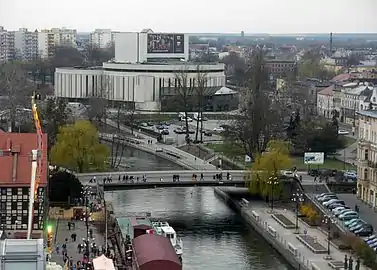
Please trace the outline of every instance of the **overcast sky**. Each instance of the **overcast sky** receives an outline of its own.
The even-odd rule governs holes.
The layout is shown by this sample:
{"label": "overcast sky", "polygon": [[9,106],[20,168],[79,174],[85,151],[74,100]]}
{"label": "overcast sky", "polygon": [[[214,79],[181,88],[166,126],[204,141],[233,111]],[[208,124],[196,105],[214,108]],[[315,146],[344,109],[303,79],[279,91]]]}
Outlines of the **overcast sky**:
{"label": "overcast sky", "polygon": [[139,31],[144,28],[151,28],[156,32],[215,33],[238,33],[243,30],[247,33],[341,33],[370,33],[377,32],[377,0],[237,0],[131,0],[0,0],[0,25],[13,31],[23,26],[32,30],[44,28],[63,27],[74,28],[81,32],[89,32],[96,28],[110,28],[116,31]]}

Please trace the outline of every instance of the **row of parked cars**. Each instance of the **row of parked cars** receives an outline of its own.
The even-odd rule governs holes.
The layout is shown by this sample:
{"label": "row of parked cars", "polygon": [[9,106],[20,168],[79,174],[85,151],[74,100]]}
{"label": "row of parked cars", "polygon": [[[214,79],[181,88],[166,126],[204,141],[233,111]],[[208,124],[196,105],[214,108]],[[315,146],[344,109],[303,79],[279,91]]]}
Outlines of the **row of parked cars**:
{"label": "row of parked cars", "polygon": [[334,216],[339,219],[340,222],[351,232],[358,236],[363,237],[368,237],[372,235],[374,230],[372,225],[369,224],[359,217],[357,206],[355,210],[354,210],[347,206],[344,201],[339,199],[334,193],[323,193],[316,196],[316,200],[323,206],[329,210],[332,214]]}

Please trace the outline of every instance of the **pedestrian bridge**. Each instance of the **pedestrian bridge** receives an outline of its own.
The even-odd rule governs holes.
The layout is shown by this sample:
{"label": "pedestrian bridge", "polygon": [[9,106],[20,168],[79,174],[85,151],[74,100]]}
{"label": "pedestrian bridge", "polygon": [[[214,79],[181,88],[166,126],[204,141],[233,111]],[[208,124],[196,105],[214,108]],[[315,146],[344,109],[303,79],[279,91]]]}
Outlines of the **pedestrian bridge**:
{"label": "pedestrian bridge", "polygon": [[245,180],[228,180],[225,179],[221,180],[196,180],[186,181],[158,181],[148,182],[150,181],[142,182],[143,181],[135,182],[119,182],[119,181],[108,183],[98,185],[103,186],[105,191],[121,190],[134,189],[150,189],[154,188],[177,187],[184,187],[217,186],[222,186],[245,187]]}

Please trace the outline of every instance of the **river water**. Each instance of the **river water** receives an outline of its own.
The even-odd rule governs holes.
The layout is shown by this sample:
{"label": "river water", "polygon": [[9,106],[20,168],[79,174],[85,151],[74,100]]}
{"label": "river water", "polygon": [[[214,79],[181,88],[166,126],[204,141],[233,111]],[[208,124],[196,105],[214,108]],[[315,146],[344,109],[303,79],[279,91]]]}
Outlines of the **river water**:
{"label": "river water", "polygon": [[152,217],[168,221],[175,229],[183,241],[184,251],[183,260],[184,270],[197,270],[201,269],[210,270],[276,270],[291,269],[275,251],[261,238],[244,224],[240,216],[236,214],[214,195],[213,188],[207,187],[194,187],[192,188],[174,188],[134,190],[107,192],[105,196],[107,201],[112,202],[115,213],[119,216],[137,212],[152,212]]}

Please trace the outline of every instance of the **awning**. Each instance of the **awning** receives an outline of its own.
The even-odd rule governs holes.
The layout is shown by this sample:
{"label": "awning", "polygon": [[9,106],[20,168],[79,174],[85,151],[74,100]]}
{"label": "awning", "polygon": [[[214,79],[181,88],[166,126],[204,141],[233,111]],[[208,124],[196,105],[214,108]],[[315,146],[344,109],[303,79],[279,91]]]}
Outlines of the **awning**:
{"label": "awning", "polygon": [[93,260],[93,264],[94,270],[115,270],[114,264],[112,259],[110,259],[103,255],[102,255],[94,259]]}

